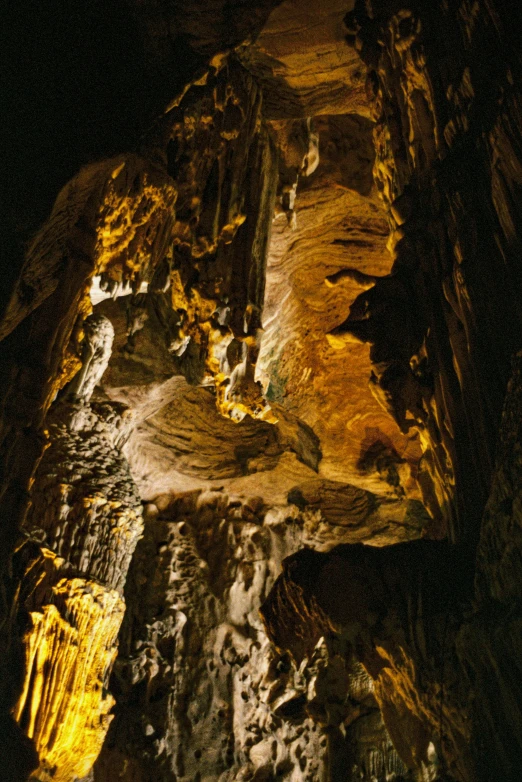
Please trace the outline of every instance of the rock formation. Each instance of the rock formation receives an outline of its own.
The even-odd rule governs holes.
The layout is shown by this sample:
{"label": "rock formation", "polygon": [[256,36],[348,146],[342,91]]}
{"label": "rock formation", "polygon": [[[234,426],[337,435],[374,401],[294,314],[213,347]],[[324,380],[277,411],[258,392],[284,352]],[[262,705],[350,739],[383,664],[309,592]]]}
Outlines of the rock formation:
{"label": "rock formation", "polygon": [[21,3],[6,11],[3,73],[8,137],[2,181],[4,274],[0,302],[0,727],[2,738],[0,777],[8,782],[319,782],[388,781],[516,782],[522,761],[519,476],[521,371],[522,106],[519,9],[501,0],[409,2],[386,0],[214,0]]}
{"label": "rock formation", "polygon": [[429,763],[429,746],[437,748],[439,757],[444,759],[453,778],[464,779],[471,777],[470,759],[469,688],[460,674],[455,652],[455,637],[471,594],[472,576],[468,558],[461,549],[437,541],[415,541],[382,548],[356,545],[339,546],[326,553],[305,549],[285,561],[284,568],[262,610],[269,636],[279,648],[290,651],[298,663],[311,654],[320,637],[334,633],[343,639],[374,681],[375,693],[387,728],[397,750],[408,767],[420,770]]}

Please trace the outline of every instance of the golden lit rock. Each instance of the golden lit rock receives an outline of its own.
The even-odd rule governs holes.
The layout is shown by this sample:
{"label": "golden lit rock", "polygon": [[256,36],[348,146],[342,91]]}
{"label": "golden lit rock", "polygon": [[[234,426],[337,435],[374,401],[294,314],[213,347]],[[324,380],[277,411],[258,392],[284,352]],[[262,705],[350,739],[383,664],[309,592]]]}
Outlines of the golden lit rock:
{"label": "golden lit rock", "polygon": [[[108,692],[108,677],[117,652],[117,638],[124,611],[124,602],[116,590],[109,590],[95,582],[80,578],[61,577],[64,560],[43,548],[43,566],[37,561],[28,575],[33,583],[33,594],[27,597],[26,604],[29,608],[28,626],[23,637],[25,660],[25,677],[22,692],[14,710],[15,718],[34,742],[39,758],[39,769],[33,776],[42,782],[53,780],[68,782],[75,777],[83,777],[89,772],[100,750],[111,719],[109,713],[115,701]],[[38,605],[38,596],[45,589],[44,605]],[[32,611],[31,604],[36,599],[38,608]]]}
{"label": "golden lit rock", "polygon": [[520,362],[511,363],[522,347],[520,207],[522,128],[519,7],[499,0],[395,4],[389,0],[218,0],[159,3],[155,0],[79,4],[74,14],[21,0],[11,5],[5,23],[8,89],[2,208],[2,283],[0,294],[0,776],[8,782],[45,782],[237,782],[393,779],[518,782],[522,755],[520,561]]}

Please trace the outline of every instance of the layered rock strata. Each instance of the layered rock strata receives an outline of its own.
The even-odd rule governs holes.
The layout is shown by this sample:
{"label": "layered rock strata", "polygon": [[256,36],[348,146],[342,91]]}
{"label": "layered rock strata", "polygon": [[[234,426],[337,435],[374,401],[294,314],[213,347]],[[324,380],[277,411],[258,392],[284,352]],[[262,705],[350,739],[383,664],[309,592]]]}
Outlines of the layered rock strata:
{"label": "layered rock strata", "polygon": [[494,447],[513,352],[519,349],[522,336],[518,298],[521,211],[516,195],[521,183],[519,57],[511,31],[513,23],[503,4],[396,5],[378,0],[369,4],[357,3],[347,18],[348,42],[355,46],[368,67],[367,86],[374,127],[376,185],[390,210],[392,229],[389,245],[395,260],[391,274],[356,302],[347,321],[336,330],[371,343],[373,390],[406,432],[413,426],[419,427],[436,496],[424,495],[432,508],[438,505],[445,515],[451,540],[476,540],[492,473]]}
{"label": "layered rock strata", "polygon": [[375,691],[386,726],[401,757],[409,768],[422,767],[431,748],[439,754],[439,769],[454,779],[484,781],[498,778],[511,782],[518,778],[521,757],[520,728],[519,665],[513,651],[520,648],[520,598],[516,588],[519,491],[520,354],[515,359],[503,413],[492,488],[484,514],[475,562],[470,548],[425,541],[377,549],[343,545],[324,555],[307,549],[284,561],[282,572],[262,609],[268,634],[280,649],[290,650],[297,660],[304,659],[319,637],[332,633],[344,640],[375,681]]}
{"label": "layered rock strata", "polygon": [[280,215],[274,220],[267,271],[267,286],[263,317],[264,330],[257,370],[268,399],[296,415],[315,431],[319,438],[323,457],[319,466],[320,475],[326,479],[349,483],[379,494],[419,499],[418,479],[421,448],[417,432],[402,433],[388,411],[384,412],[367,387],[371,366],[368,346],[355,339],[337,344],[330,333],[345,316],[356,298],[390,272],[392,260],[387,250],[388,222],[373,185],[372,170],[374,159],[371,122],[355,115],[320,116],[314,122],[320,145],[320,163],[312,175],[300,181],[295,202],[295,225],[290,224]]}

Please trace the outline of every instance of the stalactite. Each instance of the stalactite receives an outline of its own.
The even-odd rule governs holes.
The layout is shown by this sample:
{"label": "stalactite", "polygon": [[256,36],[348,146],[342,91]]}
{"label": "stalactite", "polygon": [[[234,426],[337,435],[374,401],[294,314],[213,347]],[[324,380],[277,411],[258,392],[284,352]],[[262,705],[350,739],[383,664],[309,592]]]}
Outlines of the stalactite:
{"label": "stalactite", "polygon": [[77,10],[31,7],[21,0],[7,44],[8,79],[20,69],[23,89],[10,91],[14,162],[8,161],[5,246],[9,254],[0,304],[0,720],[2,731],[0,778],[70,782],[222,781],[351,782],[356,779],[479,782],[518,780],[522,761],[520,688],[519,461],[522,138],[520,10],[504,0],[415,2],[326,0],[317,7],[305,0],[241,0],[87,3]]}

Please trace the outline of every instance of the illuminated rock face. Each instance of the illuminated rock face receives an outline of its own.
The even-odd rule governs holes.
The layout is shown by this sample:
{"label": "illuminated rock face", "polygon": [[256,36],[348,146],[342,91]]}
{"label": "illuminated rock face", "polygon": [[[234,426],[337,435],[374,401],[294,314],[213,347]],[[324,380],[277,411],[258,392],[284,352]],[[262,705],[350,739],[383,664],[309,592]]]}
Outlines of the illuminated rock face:
{"label": "illuminated rock face", "polygon": [[[364,294],[341,329],[348,334],[360,334],[372,344],[373,386],[404,429],[417,422],[427,453],[425,459],[437,497],[426,500],[444,510],[451,539],[475,541],[492,474],[494,449],[512,354],[519,348],[521,336],[520,309],[510,293],[518,289],[520,203],[513,196],[520,183],[519,134],[506,129],[519,125],[520,103],[513,81],[511,24],[501,3],[480,9],[466,3],[422,9],[407,4],[399,10],[384,1],[372,3],[365,13],[359,5],[347,19],[352,41],[368,66],[368,91],[371,101],[376,155],[375,182],[389,209],[393,228],[389,243],[394,259],[393,280],[379,281],[370,297]],[[387,325],[401,320],[402,328],[390,329]]]}
{"label": "illuminated rock face", "polygon": [[[480,5],[312,2],[222,2],[86,4],[73,15],[33,8],[27,26],[23,0],[14,13],[11,74],[19,66],[30,100],[13,99],[14,163],[8,162],[5,245],[11,255],[0,300],[0,417],[2,613],[0,627],[0,727],[5,778],[97,782],[199,782],[397,779],[518,780],[520,764],[518,467],[520,370],[515,362],[495,461],[495,448],[513,352],[520,350],[521,115],[518,40],[521,12],[497,0]],[[32,51],[29,75],[19,52]]]}
{"label": "illuminated rock face", "polygon": [[420,496],[415,481],[421,450],[416,434],[403,435],[389,414],[381,408],[370,392],[368,381],[371,370],[368,347],[359,340],[332,346],[328,340],[330,332],[345,318],[351,304],[358,294],[373,285],[376,278],[389,273],[392,262],[386,247],[389,226],[373,187],[372,170],[374,155],[371,139],[372,124],[358,116],[319,117],[314,123],[320,139],[320,162],[316,171],[300,182],[296,202],[296,224],[292,227],[281,215],[274,220],[267,272],[267,287],[263,318],[264,331],[257,371],[265,387],[268,398],[294,412],[316,432],[320,439],[323,457],[319,473],[326,478],[355,484],[379,493],[416,498]]}
{"label": "illuminated rock face", "polygon": [[47,591],[33,602],[31,594],[24,604],[29,613],[28,626],[23,637],[26,675],[22,692],[13,712],[14,717],[34,744],[40,767],[34,773],[34,779],[67,781],[85,776],[90,770],[100,751],[111,719],[110,713],[115,701],[107,691],[108,677],[117,652],[117,640],[125,605],[119,593],[82,578],[60,577],[64,572],[64,560],[55,556],[46,549],[42,549],[45,571],[37,560],[30,563],[29,579],[37,578],[36,586],[39,593],[46,581]]}
{"label": "illuminated rock face", "polygon": [[258,497],[240,501],[218,492],[195,491],[158,499],[145,508],[145,534],[136,551],[126,591],[128,605],[113,680],[116,699],[115,719],[93,774],[94,780],[177,779],[185,781],[196,779],[246,780],[256,779],[321,780],[340,773],[344,763],[350,762],[369,773],[372,768],[383,778],[386,771],[407,772],[393,749],[380,716],[370,679],[338,643],[311,645],[309,660],[299,667],[269,644],[258,610],[273,584],[284,557],[303,546],[303,521],[283,508],[265,511]]}
{"label": "illuminated rock face", "polygon": [[85,323],[83,366],[71,386],[67,399],[56,404],[47,418],[49,445],[41,461],[33,488],[33,502],[23,529],[27,539],[16,556],[20,562],[19,611],[27,614],[22,641],[24,649],[24,677],[22,690],[12,714],[33,744],[38,755],[38,769],[33,772],[35,780],[64,780],[84,777],[90,770],[101,749],[111,719],[110,712],[115,702],[108,690],[110,672],[117,653],[117,639],[125,609],[123,590],[132,555],[142,530],[142,506],[119,445],[125,437],[125,424],[120,405],[90,405],[91,395],[109,361],[114,330],[108,319],[92,315]]}
{"label": "illuminated rock face", "polygon": [[320,5],[296,0],[289,0],[281,3],[273,10],[255,42],[240,49],[240,56],[245,65],[258,79],[266,94],[266,114],[272,119],[290,118],[350,113],[368,115],[368,103],[365,91],[365,71],[357,52],[346,47],[344,17],[353,6],[351,0],[325,0]]}

